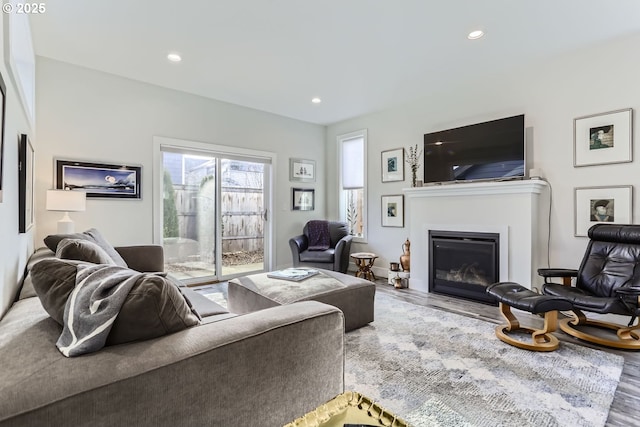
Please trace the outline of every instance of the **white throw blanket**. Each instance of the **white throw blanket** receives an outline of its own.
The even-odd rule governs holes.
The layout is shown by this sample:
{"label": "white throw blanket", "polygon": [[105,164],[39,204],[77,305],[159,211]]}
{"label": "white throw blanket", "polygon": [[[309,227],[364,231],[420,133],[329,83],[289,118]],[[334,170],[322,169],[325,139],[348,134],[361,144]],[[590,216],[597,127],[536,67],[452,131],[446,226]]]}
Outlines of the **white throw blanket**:
{"label": "white throw blanket", "polygon": [[113,324],[126,298],[136,281],[145,274],[122,267],[110,265],[81,265],[77,266],[76,284],[65,305],[63,330],[56,344],[64,356],[71,357],[93,352],[103,348]]}

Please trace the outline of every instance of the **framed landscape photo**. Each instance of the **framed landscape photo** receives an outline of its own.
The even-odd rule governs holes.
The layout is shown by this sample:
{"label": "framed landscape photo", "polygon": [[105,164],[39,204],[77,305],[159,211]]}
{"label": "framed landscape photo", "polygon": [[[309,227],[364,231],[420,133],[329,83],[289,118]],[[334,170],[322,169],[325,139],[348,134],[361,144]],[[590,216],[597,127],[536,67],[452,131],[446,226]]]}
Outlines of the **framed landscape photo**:
{"label": "framed landscape photo", "polygon": [[624,186],[580,187],[574,189],[574,212],[575,236],[587,236],[588,229],[593,225],[599,223],[611,223],[628,224],[632,223],[632,185],[622,185]]}
{"label": "framed landscape photo", "polygon": [[386,196],[382,196],[382,209],[381,214],[383,227],[404,227],[404,195],[388,195]]}
{"label": "framed landscape photo", "polygon": [[315,182],[316,178],[315,168],[316,162],[313,160],[298,159],[294,158],[290,158],[290,181],[307,182]]}
{"label": "framed landscape photo", "polygon": [[632,109],[628,108],[609,112],[581,117],[574,119],[574,167],[630,162],[632,161]]}
{"label": "framed landscape photo", "polygon": [[56,160],[56,188],[60,189],[82,191],[86,192],[87,198],[116,198],[141,199],[141,166],[133,166],[86,162],[67,160]]}
{"label": "framed landscape photo", "polygon": [[315,204],[315,189],[296,188],[292,188],[292,210],[305,211],[310,211],[314,210]]}
{"label": "framed landscape photo", "polygon": [[382,161],[381,165],[382,175],[382,182],[404,181],[405,178],[404,173],[404,148],[392,149],[394,150],[383,151],[381,154]]}
{"label": "framed landscape photo", "polygon": [[34,223],[34,164],[35,156],[33,147],[27,135],[22,133],[19,138],[18,145],[19,196],[18,206],[19,210],[19,233],[24,233],[30,229]]}

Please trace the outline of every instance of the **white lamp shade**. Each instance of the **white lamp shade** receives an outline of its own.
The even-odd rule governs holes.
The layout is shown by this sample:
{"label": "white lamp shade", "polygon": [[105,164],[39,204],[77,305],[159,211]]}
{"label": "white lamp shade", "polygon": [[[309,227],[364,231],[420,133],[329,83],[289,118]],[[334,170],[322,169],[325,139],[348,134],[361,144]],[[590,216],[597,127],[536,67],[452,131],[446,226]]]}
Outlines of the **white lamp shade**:
{"label": "white lamp shade", "polygon": [[82,211],[86,211],[86,193],[81,191],[57,190],[47,190],[46,197],[46,209],[50,211],[62,211],[67,212]]}

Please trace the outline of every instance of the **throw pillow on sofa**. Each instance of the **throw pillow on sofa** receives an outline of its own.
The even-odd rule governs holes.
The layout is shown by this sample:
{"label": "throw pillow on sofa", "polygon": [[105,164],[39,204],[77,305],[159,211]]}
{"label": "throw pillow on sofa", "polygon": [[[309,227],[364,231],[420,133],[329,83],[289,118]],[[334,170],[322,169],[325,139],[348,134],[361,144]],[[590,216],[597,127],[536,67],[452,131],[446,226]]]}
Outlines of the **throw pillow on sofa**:
{"label": "throw pillow on sofa", "polygon": [[[200,318],[191,310],[190,305],[174,283],[167,278],[151,273],[142,274],[133,286],[124,302],[107,338],[106,345],[113,345],[132,341],[149,339],[176,332],[198,324]],[[34,288],[45,309],[54,320],[62,326],[64,323],[64,310],[68,298],[75,287],[77,266],[83,262],[51,258],[38,262],[31,271]]]}
{"label": "throw pillow on sofa", "polygon": [[115,261],[108,255],[108,253],[97,244],[88,240],[64,238],[58,244],[56,250],[56,257],[62,259],[75,260],[98,264],[103,264],[116,265]]}
{"label": "throw pillow on sofa", "polygon": [[47,247],[54,252],[56,252],[58,244],[65,238],[87,240],[97,244],[99,246],[112,258],[116,265],[124,267],[129,267],[124,260],[111,244],[107,241],[97,229],[93,228],[81,233],[67,234],[58,234],[45,237],[44,242]]}

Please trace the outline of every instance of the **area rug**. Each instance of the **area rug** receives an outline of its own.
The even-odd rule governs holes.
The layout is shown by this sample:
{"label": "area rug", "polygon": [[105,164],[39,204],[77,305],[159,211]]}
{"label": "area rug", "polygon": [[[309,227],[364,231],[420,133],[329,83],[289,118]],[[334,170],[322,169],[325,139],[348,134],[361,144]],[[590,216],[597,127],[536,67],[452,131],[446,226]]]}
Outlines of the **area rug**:
{"label": "area rug", "polygon": [[624,361],[621,356],[564,342],[557,351],[548,353],[533,352],[512,347],[498,340],[494,334],[495,324],[449,312],[404,302],[390,295],[377,292],[375,307],[375,320],[372,324],[346,334],[346,389],[362,393],[415,426],[604,426],[621,373]]}

